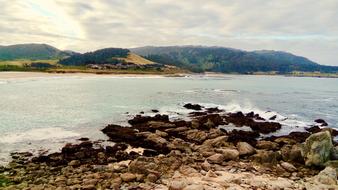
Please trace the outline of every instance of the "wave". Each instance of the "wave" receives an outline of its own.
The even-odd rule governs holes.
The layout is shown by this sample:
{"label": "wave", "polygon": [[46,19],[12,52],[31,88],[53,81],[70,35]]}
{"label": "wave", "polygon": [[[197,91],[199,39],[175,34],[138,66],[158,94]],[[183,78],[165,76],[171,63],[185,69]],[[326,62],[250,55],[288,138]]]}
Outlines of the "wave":
{"label": "wave", "polygon": [[40,141],[47,140],[64,139],[69,138],[76,137],[80,136],[80,134],[72,131],[68,131],[64,129],[56,127],[53,127],[49,128],[45,128],[33,129],[23,132],[7,134],[0,138],[0,143],[18,143],[25,142]]}

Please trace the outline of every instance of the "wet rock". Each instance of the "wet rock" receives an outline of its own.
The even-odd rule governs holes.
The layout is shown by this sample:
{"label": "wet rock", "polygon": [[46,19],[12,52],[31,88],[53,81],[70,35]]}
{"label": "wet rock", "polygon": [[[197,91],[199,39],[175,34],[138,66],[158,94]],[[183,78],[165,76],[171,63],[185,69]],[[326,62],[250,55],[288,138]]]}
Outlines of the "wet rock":
{"label": "wet rock", "polygon": [[130,182],[136,180],[136,175],[132,173],[124,173],[120,175],[121,179],[125,182]]}
{"label": "wet rock", "polygon": [[154,109],[150,110],[154,113],[158,113],[160,111],[156,109]]}
{"label": "wet rock", "polygon": [[275,115],[271,117],[270,116],[269,120],[275,120],[277,117],[277,115]]}
{"label": "wet rock", "polygon": [[154,117],[148,116],[137,115],[132,119],[127,122],[132,125],[137,125],[144,124],[150,121],[156,121],[165,122],[169,122],[169,118],[168,115],[166,115],[156,114]]}
{"label": "wet rock", "polygon": [[248,156],[254,154],[256,151],[249,143],[245,142],[238,142],[236,146],[238,150],[239,154],[239,156]]}
{"label": "wet rock", "polygon": [[332,138],[329,132],[325,131],[326,132],[321,132],[313,134],[306,139],[305,144],[302,150],[302,154],[304,158],[306,166],[324,166],[325,162],[327,162],[330,158],[331,153],[333,149]]}
{"label": "wet rock", "polygon": [[256,144],[256,138],[258,138],[260,136],[258,132],[252,131],[251,131],[233,130],[232,131],[228,133],[228,141],[231,142],[237,143],[238,142],[246,142],[252,145]]}
{"label": "wet rock", "polygon": [[321,126],[328,126],[327,122],[325,120],[321,119],[316,119],[315,122],[321,124]]}
{"label": "wet rock", "polygon": [[297,168],[293,165],[287,162],[282,162],[281,165],[283,168],[289,172],[293,172],[297,171]]}
{"label": "wet rock", "polygon": [[194,104],[188,103],[183,106],[184,107],[187,109],[197,110],[196,111],[202,110],[203,107],[201,105],[197,104]]}
{"label": "wet rock", "polygon": [[213,155],[208,157],[207,160],[209,163],[217,164],[221,164],[224,160],[225,159],[223,154],[217,153]]}
{"label": "wet rock", "polygon": [[269,141],[261,140],[262,141],[257,141],[256,148],[268,150],[277,150],[279,147],[277,143]]}

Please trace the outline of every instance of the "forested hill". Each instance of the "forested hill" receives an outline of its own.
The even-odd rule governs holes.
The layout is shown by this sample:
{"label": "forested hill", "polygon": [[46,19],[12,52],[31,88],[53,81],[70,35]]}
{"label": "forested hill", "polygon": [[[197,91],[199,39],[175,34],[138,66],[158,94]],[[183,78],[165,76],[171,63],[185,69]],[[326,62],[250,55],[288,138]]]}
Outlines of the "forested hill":
{"label": "forested hill", "polygon": [[104,48],[106,49],[102,49],[92,52],[90,52],[82,54],[76,54],[72,56],[66,58],[59,61],[60,64],[65,65],[75,65],[75,66],[91,64],[98,64],[115,63],[122,62],[121,58],[127,58],[128,54],[130,51],[128,49],[116,48]]}
{"label": "forested hill", "polygon": [[264,72],[276,71],[280,73],[286,73],[294,71],[314,72],[317,71],[330,73],[331,72],[338,72],[338,67],[320,65],[306,58],[288,53],[279,51],[270,51],[266,50],[260,51],[244,51],[230,48],[218,47],[190,46],[174,46],[160,47],[146,46],[148,47],[143,47],[131,49],[132,52],[141,55],[150,60],[155,62],[177,66],[197,72],[201,72],[208,71],[228,73],[234,72],[239,73]]}
{"label": "forested hill", "polygon": [[0,60],[10,60],[27,59],[32,60],[51,59],[59,59],[59,58],[72,55],[72,53],[70,52],[62,51],[56,48],[46,44],[17,44],[19,45],[1,46],[0,47]]}

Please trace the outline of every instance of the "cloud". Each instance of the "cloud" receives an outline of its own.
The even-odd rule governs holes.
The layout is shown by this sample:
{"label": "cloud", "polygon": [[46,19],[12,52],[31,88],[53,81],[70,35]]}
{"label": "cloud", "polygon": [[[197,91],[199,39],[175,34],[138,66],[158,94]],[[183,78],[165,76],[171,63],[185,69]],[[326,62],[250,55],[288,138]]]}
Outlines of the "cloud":
{"label": "cloud", "polygon": [[105,47],[132,47],[148,45],[212,45],[232,47],[248,50],[267,49],[282,50],[307,57],[322,64],[338,65],[337,57],[338,43],[338,1],[334,0],[285,0],[281,1],[277,0],[211,0],[207,2],[200,0],[189,1],[173,0],[100,0],[86,1],[76,0],[72,1],[64,0],[15,0],[11,1],[0,0],[0,41],[4,44],[9,44],[29,42],[41,42],[50,44],[63,49],[71,49],[83,52]]}

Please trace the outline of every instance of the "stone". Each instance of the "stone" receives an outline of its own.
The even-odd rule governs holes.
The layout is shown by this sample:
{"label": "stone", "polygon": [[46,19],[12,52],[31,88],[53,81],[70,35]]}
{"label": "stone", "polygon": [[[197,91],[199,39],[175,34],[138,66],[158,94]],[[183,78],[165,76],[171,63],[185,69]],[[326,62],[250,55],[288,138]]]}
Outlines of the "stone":
{"label": "stone", "polygon": [[174,180],[169,183],[169,190],[183,190],[187,185],[186,181],[184,180],[176,179],[178,180]]}
{"label": "stone", "polygon": [[153,134],[148,135],[146,139],[146,140],[150,141],[154,143],[158,146],[163,146],[167,144],[168,143],[167,140],[157,134],[151,133]]}
{"label": "stone", "polygon": [[160,136],[163,137],[167,137],[168,135],[168,133],[158,130],[156,130],[155,133]]}
{"label": "stone", "polygon": [[321,132],[310,135],[305,141],[305,143],[302,149],[302,155],[304,158],[305,164],[308,166],[324,166],[325,162],[327,162],[330,158],[333,148],[332,139],[331,135],[329,131],[323,131],[325,132]]}
{"label": "stone", "polygon": [[321,171],[318,175],[314,177],[314,180],[322,184],[329,185],[337,185],[337,173],[336,169],[335,169],[331,167],[326,167],[325,169]]}
{"label": "stone", "polygon": [[257,141],[256,148],[268,150],[274,150],[278,149],[278,144],[274,142],[262,140],[261,141]]}
{"label": "stone", "polygon": [[135,174],[131,173],[124,173],[120,175],[121,179],[125,182],[130,182],[135,180],[137,176]]}
{"label": "stone", "polygon": [[182,190],[204,190],[204,189],[203,185],[199,184],[193,184],[189,185]]}
{"label": "stone", "polygon": [[207,160],[209,163],[218,164],[222,163],[224,160],[224,155],[222,154],[217,153],[213,155],[208,157]]}
{"label": "stone", "polygon": [[202,143],[205,139],[206,141],[207,136],[206,132],[196,129],[191,129],[193,130],[188,130],[186,133],[186,135],[187,139],[188,139],[195,142],[200,143]]}
{"label": "stone", "polygon": [[258,163],[271,165],[276,165],[281,158],[281,156],[278,152],[263,150],[258,150],[256,154],[254,155],[253,156],[254,161]]}
{"label": "stone", "polygon": [[187,109],[197,110],[196,111],[202,110],[203,107],[201,105],[197,104],[194,104],[188,103],[183,106],[183,107]]}
{"label": "stone", "polygon": [[190,145],[190,143],[188,143],[183,140],[179,138],[175,138],[175,139],[171,141],[168,145],[168,148],[172,150],[179,150],[183,152],[191,153],[192,151]]}
{"label": "stone", "polygon": [[246,156],[254,154],[256,152],[255,148],[250,145],[249,143],[245,142],[238,142],[236,146],[238,150],[239,154],[239,156]]}
{"label": "stone", "polygon": [[153,158],[143,157],[138,157],[138,158],[134,160],[130,163],[128,168],[130,172],[142,174],[149,174],[149,170],[156,170],[157,166]]}
{"label": "stone", "polygon": [[79,160],[78,160],[73,160],[67,164],[70,166],[76,167],[82,164],[81,163]]}
{"label": "stone", "polygon": [[338,146],[337,146],[333,148],[331,155],[331,159],[334,160],[338,160]]}
{"label": "stone", "polygon": [[151,173],[147,175],[146,180],[152,183],[154,183],[158,180],[158,176],[152,173]]}
{"label": "stone", "polygon": [[211,169],[211,165],[206,159],[201,165],[202,169],[206,171],[209,171]]}
{"label": "stone", "polygon": [[219,147],[225,144],[228,138],[227,136],[220,136],[218,137],[213,139],[209,139],[205,141],[204,142],[202,145],[202,146],[209,147]]}
{"label": "stone", "polygon": [[224,160],[228,161],[229,160],[238,160],[239,158],[239,152],[235,149],[227,148],[223,148],[225,149],[217,149],[216,152],[223,154]]}
{"label": "stone", "polygon": [[282,162],[281,165],[283,168],[289,172],[293,172],[297,171],[297,168],[293,165],[290,163],[286,162]]}

